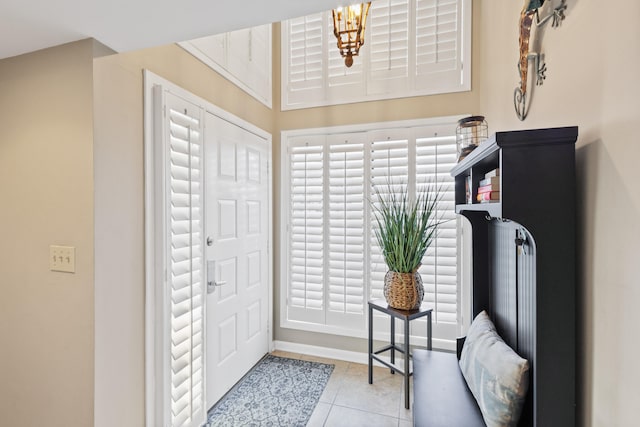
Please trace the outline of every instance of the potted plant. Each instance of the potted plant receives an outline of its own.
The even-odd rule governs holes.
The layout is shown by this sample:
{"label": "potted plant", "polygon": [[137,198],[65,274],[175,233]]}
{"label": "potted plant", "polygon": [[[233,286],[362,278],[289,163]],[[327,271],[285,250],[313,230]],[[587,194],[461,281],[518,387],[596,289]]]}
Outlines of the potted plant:
{"label": "potted plant", "polygon": [[429,183],[418,191],[415,197],[410,197],[406,185],[393,185],[389,182],[384,193],[378,188],[374,188],[377,203],[371,203],[377,223],[375,235],[388,269],[384,281],[384,295],[390,307],[406,310],[419,309],[424,296],[424,289],[421,277],[418,271],[425,253],[435,238],[437,226],[442,222],[436,217],[436,206],[442,197],[441,187]]}

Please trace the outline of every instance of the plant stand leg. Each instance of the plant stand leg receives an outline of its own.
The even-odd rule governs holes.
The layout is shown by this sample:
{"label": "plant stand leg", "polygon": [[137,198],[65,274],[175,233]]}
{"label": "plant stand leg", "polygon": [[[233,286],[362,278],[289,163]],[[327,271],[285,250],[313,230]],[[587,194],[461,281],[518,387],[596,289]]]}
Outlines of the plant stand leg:
{"label": "plant stand leg", "polygon": [[404,370],[405,400],[405,408],[409,409],[410,406],[409,389],[410,384],[409,383],[410,376],[409,367],[410,352],[409,333],[409,319],[405,317],[404,324],[404,341],[405,347],[404,349],[405,353],[404,364]]}
{"label": "plant stand leg", "polygon": [[427,322],[427,337],[428,339],[427,344],[427,348],[428,350],[432,350],[432,311],[430,311],[427,316],[428,316]]}
{"label": "plant stand leg", "polygon": [[369,323],[368,326],[368,383],[371,384],[373,383],[373,372],[372,368],[373,358],[373,309],[370,303],[369,305],[368,310]]}
{"label": "plant stand leg", "polygon": [[[391,314],[390,319],[390,342],[391,346],[390,353],[390,361],[392,365],[395,363],[395,318]],[[390,369],[391,374],[395,374],[395,369]]]}

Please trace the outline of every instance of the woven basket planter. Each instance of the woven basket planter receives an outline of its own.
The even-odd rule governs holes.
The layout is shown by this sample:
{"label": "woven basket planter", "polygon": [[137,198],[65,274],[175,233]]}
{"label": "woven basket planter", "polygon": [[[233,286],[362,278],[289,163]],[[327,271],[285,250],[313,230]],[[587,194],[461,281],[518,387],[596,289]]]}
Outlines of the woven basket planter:
{"label": "woven basket planter", "polygon": [[413,273],[401,273],[392,271],[388,271],[385,276],[384,283],[384,295],[386,300],[390,307],[405,310],[411,310],[418,309],[423,301],[424,293],[424,289],[421,277],[417,271]]}

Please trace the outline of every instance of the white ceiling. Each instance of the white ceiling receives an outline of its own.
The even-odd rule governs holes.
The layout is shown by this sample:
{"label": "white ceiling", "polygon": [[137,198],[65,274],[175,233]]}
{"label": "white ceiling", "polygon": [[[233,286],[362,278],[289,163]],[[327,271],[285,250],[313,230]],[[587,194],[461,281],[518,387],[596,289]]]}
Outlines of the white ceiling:
{"label": "white ceiling", "polygon": [[0,0],[0,59],[90,37],[94,38],[118,52],[134,50],[177,42],[286,19],[333,8],[345,1],[337,0],[184,0],[179,1],[157,0]]}

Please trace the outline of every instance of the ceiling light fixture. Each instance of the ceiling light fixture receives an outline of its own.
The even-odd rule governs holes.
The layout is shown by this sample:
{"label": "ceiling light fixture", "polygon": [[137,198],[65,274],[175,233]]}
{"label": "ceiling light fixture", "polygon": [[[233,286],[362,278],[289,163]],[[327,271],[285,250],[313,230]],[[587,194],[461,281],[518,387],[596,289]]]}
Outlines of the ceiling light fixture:
{"label": "ceiling light fixture", "polygon": [[334,34],[337,39],[337,47],[339,48],[341,56],[345,58],[345,65],[350,68],[353,64],[353,57],[358,55],[360,47],[364,44],[365,38],[365,31],[366,21],[371,2],[352,5],[344,8],[333,9]]}

